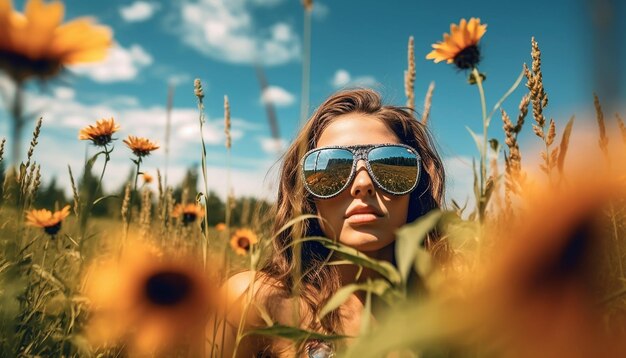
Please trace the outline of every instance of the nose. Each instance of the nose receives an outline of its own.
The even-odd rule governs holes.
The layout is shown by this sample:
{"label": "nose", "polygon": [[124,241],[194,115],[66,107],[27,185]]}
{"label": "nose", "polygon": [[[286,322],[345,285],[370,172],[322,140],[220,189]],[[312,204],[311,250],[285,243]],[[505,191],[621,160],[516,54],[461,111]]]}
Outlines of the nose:
{"label": "nose", "polygon": [[367,169],[363,160],[359,160],[357,164],[356,172],[355,177],[350,189],[350,192],[353,197],[360,197],[371,196],[375,194],[375,189],[374,184],[368,173]]}

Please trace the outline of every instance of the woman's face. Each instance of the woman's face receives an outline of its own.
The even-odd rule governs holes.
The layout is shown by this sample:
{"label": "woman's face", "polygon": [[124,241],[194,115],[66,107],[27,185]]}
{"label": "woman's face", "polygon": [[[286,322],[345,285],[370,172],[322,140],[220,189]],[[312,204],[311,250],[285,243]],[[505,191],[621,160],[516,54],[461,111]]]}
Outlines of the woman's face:
{"label": "woman's face", "polygon": [[[325,220],[320,220],[321,227],[328,238],[336,238],[342,243],[364,252],[372,252],[382,249],[394,241],[395,237],[394,231],[406,223],[409,203],[409,194],[398,196],[388,194],[376,187],[368,172],[364,160],[358,160],[354,179],[342,193],[330,199],[319,199],[315,201],[318,214]],[[326,128],[322,133],[317,143],[317,148],[335,145],[347,146],[388,143],[401,144],[399,138],[380,120],[374,116],[360,113],[350,113],[336,117]]]}

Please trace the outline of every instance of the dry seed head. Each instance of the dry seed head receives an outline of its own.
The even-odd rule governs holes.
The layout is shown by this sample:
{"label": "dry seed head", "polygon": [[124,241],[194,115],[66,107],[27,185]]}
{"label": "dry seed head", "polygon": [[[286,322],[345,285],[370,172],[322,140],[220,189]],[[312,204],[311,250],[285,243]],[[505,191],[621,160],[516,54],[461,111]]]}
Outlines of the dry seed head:
{"label": "dry seed head", "polygon": [[41,178],[40,165],[38,164],[33,166],[36,167],[34,175],[33,185],[31,186],[31,190],[29,194],[30,199],[30,203],[34,202],[36,197],[36,195],[41,184]]}
{"label": "dry seed head", "polygon": [[200,79],[195,79],[194,82],[194,93],[196,97],[200,100],[202,100],[204,96],[202,85]]}
{"label": "dry seed head", "polygon": [[619,113],[615,113],[616,116],[620,130],[624,143],[626,143],[626,125],[625,125],[623,120],[620,116]]}
{"label": "dry seed head", "polygon": [[302,4],[303,4],[305,10],[309,12],[311,12],[313,7],[313,0],[302,0]]}
{"label": "dry seed head", "polygon": [[126,186],[123,200],[121,210],[121,215],[123,219],[124,223],[128,223],[130,198],[131,196],[131,184],[129,181]]}
{"label": "dry seed head", "polygon": [[554,120],[551,118],[548,132],[546,139],[546,145],[549,146],[553,143],[556,135],[556,131],[555,124]]}
{"label": "dry seed head", "polygon": [[414,40],[411,35],[409,38],[407,52],[408,68],[405,72],[404,80],[405,90],[405,94],[407,98],[407,107],[415,110],[415,99],[414,86],[416,74],[415,65],[414,44]]}
{"label": "dry seed head", "polygon": [[543,129],[539,126],[535,124],[533,124],[533,130],[534,132],[539,138],[544,139],[544,134]]}
{"label": "dry seed head", "polygon": [[530,101],[530,96],[529,94],[525,94],[522,98],[520,102],[519,108],[519,112],[517,122],[515,126],[515,132],[518,133],[520,132],[524,123],[525,118],[528,112],[528,105]]}
{"label": "dry seed head", "polygon": [[505,133],[505,143],[509,148],[515,145],[516,141],[514,127],[510,119],[510,118],[504,109],[501,109],[501,113],[503,122],[503,129]]}
{"label": "dry seed head", "polygon": [[230,129],[231,127],[230,108],[228,97],[225,94],[224,99],[224,130],[226,138],[226,142],[225,144],[227,149],[231,149],[231,134]]}
{"label": "dry seed head", "polygon": [[594,92],[594,104],[596,112],[596,116],[599,128],[600,136],[599,141],[599,145],[605,156],[608,156],[608,138],[606,133],[606,129],[603,112],[601,106],[598,96]]}
{"label": "dry seed head", "polygon": [[68,169],[70,178],[74,201],[73,210],[76,217],[79,217],[80,201],[80,199],[72,172],[71,168],[68,164]]}
{"label": "dry seed head", "polygon": [[3,159],[4,151],[5,148],[6,138],[3,138],[0,144],[0,163]]}
{"label": "dry seed head", "polygon": [[38,143],[38,141],[37,140],[40,134],[41,130],[42,121],[42,117],[40,117],[37,122],[34,129],[33,134],[32,140],[31,140],[27,156],[26,168],[28,168],[35,148]]}
{"label": "dry seed head", "polygon": [[429,116],[431,110],[432,102],[432,96],[435,88],[435,84],[433,80],[429,85],[424,101],[424,107],[421,121],[425,126],[428,122]]}

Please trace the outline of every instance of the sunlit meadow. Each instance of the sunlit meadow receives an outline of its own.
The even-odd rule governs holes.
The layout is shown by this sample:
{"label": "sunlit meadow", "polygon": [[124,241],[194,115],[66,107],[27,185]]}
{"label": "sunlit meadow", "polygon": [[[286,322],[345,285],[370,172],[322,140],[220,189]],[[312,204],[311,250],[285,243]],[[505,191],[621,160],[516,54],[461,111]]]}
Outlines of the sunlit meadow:
{"label": "sunlit meadow", "polygon": [[[396,264],[375,260],[351,248],[325,238],[309,238],[334,251],[344,261],[327,264],[349,264],[377,271],[379,279],[343,287],[321,308],[321,316],[339,308],[353,292],[365,292],[365,310],[377,318],[362,320],[361,334],[345,345],[341,334],[329,335],[274,323],[247,291],[243,296],[245,310],[259,310],[265,325],[248,331],[240,321],[235,342],[236,346],[249,334],[284,339],[297,348],[307,341],[336,342],[337,356],[354,357],[529,357],[560,357],[623,356],[625,331],[624,236],[626,232],[624,149],[626,142],[626,126],[619,114],[604,113],[602,99],[591,93],[597,126],[579,130],[592,140],[573,144],[578,122],[573,116],[561,129],[550,113],[548,94],[553,95],[543,82],[541,38],[528,39],[527,58],[520,58],[517,78],[489,78],[482,64],[481,45],[488,40],[487,25],[477,17],[440,25],[443,36],[425,45],[407,37],[407,61],[403,73],[407,110],[420,109],[414,119],[429,127],[435,85],[431,83],[422,102],[415,95],[416,61],[433,61],[458,72],[458,81],[467,83],[467,96],[477,97],[482,115],[466,133],[476,142],[470,205],[451,198],[446,209],[432,212],[397,231]],[[46,129],[46,119],[31,115],[24,90],[32,81],[52,86],[64,77],[68,66],[102,61],[115,42],[112,30],[90,18],[64,19],[64,3],[27,0],[23,10],[14,8],[10,1],[0,0],[0,69],[13,85],[4,106],[12,131],[1,140],[0,245],[0,357],[92,357],[147,356],[224,357],[217,332],[228,312],[220,286],[233,274],[244,270],[258,271],[272,252],[272,201],[229,194],[224,200],[208,189],[212,178],[207,162],[209,148],[205,142],[207,94],[200,79],[185,84],[186,94],[196,102],[199,144],[194,155],[202,166],[199,175],[190,170],[180,183],[168,183],[163,167],[152,173],[144,169],[158,151],[168,154],[170,143],[138,135],[118,136],[125,118],[97,118],[71,137],[90,144],[91,154],[83,159],[81,153],[65,153],[82,159],[81,167],[67,166],[71,198],[54,184],[43,186],[50,178],[41,168],[38,140]],[[313,1],[304,1],[301,10],[305,19],[302,68],[301,124],[309,113],[310,64]],[[134,171],[117,191],[107,190],[111,175],[109,164],[115,158],[129,159]],[[450,251],[445,262],[436,264],[425,244],[428,235],[436,230]],[[224,140],[229,166],[233,147],[231,107],[227,94],[223,98]],[[485,95],[485,81],[506,83],[507,92]],[[521,151],[519,142],[524,138],[536,141],[539,153]],[[20,153],[22,132],[34,127],[26,155]],[[271,100],[264,104],[272,131],[277,125]],[[296,225],[307,217],[294,217],[290,225]],[[620,129],[616,137],[606,127]],[[169,126],[160,138],[169,138]]]}

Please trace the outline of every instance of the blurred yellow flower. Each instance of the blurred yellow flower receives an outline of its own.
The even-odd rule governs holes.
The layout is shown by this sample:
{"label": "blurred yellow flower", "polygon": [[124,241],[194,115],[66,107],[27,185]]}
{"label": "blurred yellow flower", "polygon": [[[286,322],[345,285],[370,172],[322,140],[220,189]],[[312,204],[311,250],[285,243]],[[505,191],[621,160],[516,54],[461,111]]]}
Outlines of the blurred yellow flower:
{"label": "blurred yellow flower", "polygon": [[107,27],[93,24],[93,20],[88,18],[79,18],[63,24],[64,10],[64,5],[57,1],[46,3],[42,0],[28,0],[25,5],[24,13],[14,11],[12,0],[0,0],[0,68],[4,70],[15,80],[20,82],[30,77],[37,77],[44,80],[59,73],[65,65],[98,61],[103,59],[112,43],[112,31]]}
{"label": "blurred yellow flower", "polygon": [[143,174],[142,172],[143,179],[145,184],[148,184],[152,182],[154,178],[153,177],[153,176],[149,174],[144,172]]}
{"label": "blurred yellow flower", "polygon": [[68,205],[59,211],[52,212],[46,209],[32,210],[26,212],[26,223],[29,225],[43,228],[46,233],[52,236],[57,234],[60,230],[62,221],[69,215],[70,211],[70,206]]}
{"label": "blurred yellow flower", "polygon": [[116,124],[113,118],[108,119],[98,119],[95,125],[90,125],[80,130],[79,135],[79,140],[91,140],[95,146],[105,146],[111,142],[113,133],[114,133],[120,129],[119,124]]}
{"label": "blurred yellow flower", "polygon": [[217,224],[216,225],[215,227],[216,231],[221,232],[225,230],[226,229],[226,225],[223,223],[221,222]]}
{"label": "blurred yellow flower", "polygon": [[180,217],[183,223],[186,225],[193,222],[198,218],[204,217],[205,211],[203,206],[193,203],[195,204],[187,204],[183,206],[182,204],[178,204],[174,209],[172,213],[172,217],[176,218]]}
{"label": "blurred yellow flower", "polygon": [[86,329],[87,337],[93,346],[121,343],[127,345],[129,356],[141,356],[155,354],[159,356],[169,356],[163,352],[194,339],[193,335],[202,332],[209,313],[216,305],[214,298],[215,286],[203,270],[201,264],[189,257],[171,258],[144,244],[130,243],[119,260],[107,260],[96,263],[87,272],[87,283],[85,292],[91,303],[91,317]]}
{"label": "blurred yellow flower", "polygon": [[258,241],[257,235],[249,229],[243,228],[245,229],[237,229],[232,237],[230,241],[231,248],[235,251],[236,254],[244,256],[247,255],[253,245],[255,245]]}
{"label": "blurred yellow flower", "polygon": [[143,157],[149,155],[151,151],[158,150],[160,146],[146,138],[129,135],[128,138],[123,140],[123,141],[133,152],[137,157]]}
{"label": "blurred yellow flower", "polygon": [[480,24],[480,19],[476,18],[471,18],[469,22],[464,19],[461,20],[459,25],[455,24],[451,24],[450,29],[450,34],[445,33],[443,41],[437,43],[432,45],[433,49],[426,57],[426,59],[432,59],[436,63],[446,60],[448,64],[454,63],[459,69],[470,69],[475,67],[480,60],[480,52],[478,46],[479,41],[486,31],[487,24]]}

